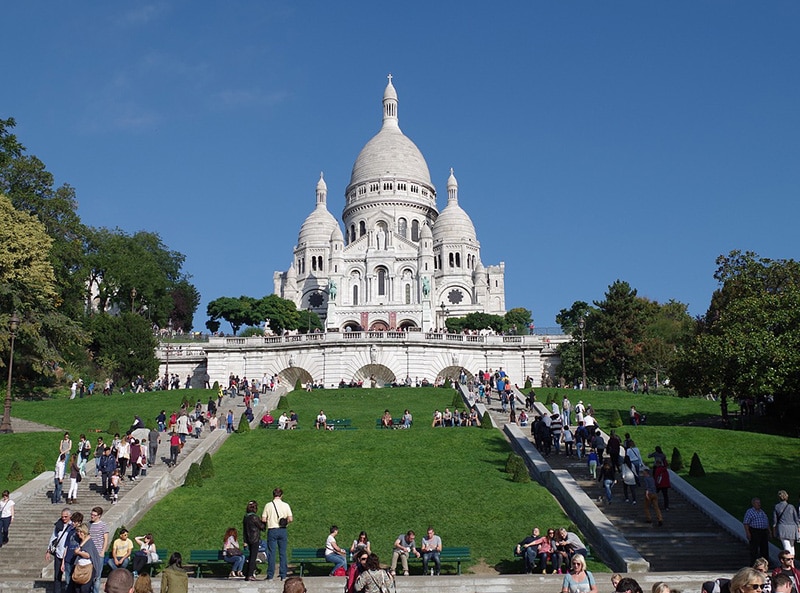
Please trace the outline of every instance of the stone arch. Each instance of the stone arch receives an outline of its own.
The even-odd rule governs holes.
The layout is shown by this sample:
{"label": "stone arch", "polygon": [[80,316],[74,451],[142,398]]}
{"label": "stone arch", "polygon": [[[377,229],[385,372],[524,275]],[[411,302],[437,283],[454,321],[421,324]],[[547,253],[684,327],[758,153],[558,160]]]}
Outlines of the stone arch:
{"label": "stone arch", "polygon": [[375,386],[378,387],[396,382],[396,376],[392,370],[381,364],[373,364],[365,365],[356,371],[353,378],[357,382],[362,381],[364,387],[370,387],[373,379],[375,382]]}
{"label": "stone arch", "polygon": [[456,365],[452,365],[446,367],[440,371],[437,375],[437,380],[442,379],[448,382],[451,379],[455,380],[458,384],[460,374],[462,369],[463,368],[466,372],[468,382],[472,379],[474,375],[466,368]]}
{"label": "stone arch", "polygon": [[309,381],[313,381],[313,378],[309,371],[301,367],[296,367],[294,366],[285,368],[277,373],[282,383],[287,386],[287,390],[291,391],[294,387],[298,379],[304,384]]}
{"label": "stone arch", "polygon": [[375,320],[370,326],[369,331],[389,331],[389,326],[387,322],[383,320]]}
{"label": "stone arch", "polygon": [[349,331],[355,332],[359,332],[364,330],[363,329],[358,321],[354,320],[349,320],[344,322],[341,327],[341,331]]}
{"label": "stone arch", "polygon": [[418,327],[416,322],[414,320],[408,319],[404,319],[399,322],[398,327],[401,330],[405,330],[410,328],[414,328]]}

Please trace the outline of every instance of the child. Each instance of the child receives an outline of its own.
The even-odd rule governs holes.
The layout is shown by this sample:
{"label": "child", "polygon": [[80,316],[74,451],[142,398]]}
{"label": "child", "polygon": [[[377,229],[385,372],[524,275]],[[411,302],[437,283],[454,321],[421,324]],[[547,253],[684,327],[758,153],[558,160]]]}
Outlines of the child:
{"label": "child", "polygon": [[200,438],[201,430],[202,432],[203,423],[200,417],[197,417],[194,423],[195,438],[199,439]]}
{"label": "child", "polygon": [[596,479],[596,475],[598,460],[598,456],[595,450],[591,449],[587,456],[587,461],[590,473],[593,479]]}
{"label": "child", "polygon": [[121,481],[119,469],[115,469],[111,477],[111,505],[118,503],[118,496],[120,488],[120,481]]}

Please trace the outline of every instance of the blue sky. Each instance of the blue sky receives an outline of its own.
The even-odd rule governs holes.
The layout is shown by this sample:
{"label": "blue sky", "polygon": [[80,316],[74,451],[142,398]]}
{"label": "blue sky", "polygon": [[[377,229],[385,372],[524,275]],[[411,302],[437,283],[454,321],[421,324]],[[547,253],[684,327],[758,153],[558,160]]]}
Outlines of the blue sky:
{"label": "blue sky", "polygon": [[506,262],[506,306],[532,309],[537,326],[553,326],[556,313],[577,300],[599,300],[614,279],[626,280],[646,298],[687,302],[692,315],[704,313],[714,287],[715,257],[737,248],[773,258],[798,258],[797,227],[800,180],[800,3],[784,1],[598,2],[594,1],[458,2],[175,1],[167,2],[16,2],[3,7],[5,57],[0,95],[0,118],[15,117],[19,139],[58,179],[76,187],[81,218],[89,225],[158,232],[169,247],[187,255],[185,270],[203,295],[195,326],[204,327],[206,302],[220,296],[272,294],[272,272],[289,266],[300,225],[313,208],[319,171],[325,171],[329,209],[339,220],[352,165],[361,148],[380,128],[382,93],[390,71],[399,96],[399,125],[425,155],[443,209],[450,166],[459,180],[459,202],[475,222],[484,265]]}

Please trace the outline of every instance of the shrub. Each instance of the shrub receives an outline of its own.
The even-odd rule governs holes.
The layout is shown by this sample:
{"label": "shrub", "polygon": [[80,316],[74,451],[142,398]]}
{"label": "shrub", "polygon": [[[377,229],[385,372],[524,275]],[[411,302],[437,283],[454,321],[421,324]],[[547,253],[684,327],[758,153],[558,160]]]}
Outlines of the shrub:
{"label": "shrub", "polygon": [[112,436],[118,433],[120,433],[119,423],[117,419],[114,419],[110,421],[109,426],[106,432]]}
{"label": "shrub", "polygon": [[209,453],[205,453],[200,464],[201,476],[204,478],[210,478],[214,476],[214,469],[211,455]]}
{"label": "shrub", "polygon": [[526,483],[530,482],[530,475],[527,468],[523,461],[522,464],[516,467],[512,477],[512,481],[516,483]]}
{"label": "shrub", "polygon": [[295,383],[294,388],[295,391],[301,391],[303,390],[303,386],[302,382],[300,378],[298,378]]}
{"label": "shrub", "polygon": [[494,427],[491,417],[491,416],[488,412],[484,414],[481,419],[481,428],[489,429],[493,429]]}
{"label": "shrub", "polygon": [[33,468],[33,475],[39,475],[47,471],[44,461],[42,457],[38,457],[35,462]]}
{"label": "shrub", "polygon": [[704,477],[705,473],[704,469],[697,453],[695,452],[692,458],[689,473],[690,477]]}
{"label": "shrub", "polygon": [[240,421],[236,432],[240,434],[247,432],[251,430],[249,422],[245,414],[243,413],[240,419]]}
{"label": "shrub", "polygon": [[289,403],[287,398],[285,395],[281,395],[279,399],[276,407],[277,409],[286,410],[289,408]]}
{"label": "shrub", "polygon": [[12,462],[7,478],[10,481],[23,481],[24,479],[21,467],[20,462],[16,460]]}
{"label": "shrub", "polygon": [[674,446],[671,459],[670,467],[672,471],[677,472],[683,469],[684,465],[682,459],[682,457],[678,449]]}
{"label": "shrub", "polygon": [[203,480],[201,468],[197,463],[192,463],[187,473],[184,483],[184,487],[202,487]]}
{"label": "shrub", "polygon": [[213,386],[213,390],[218,393],[220,386],[219,382],[218,381],[214,381]]}
{"label": "shrub", "polygon": [[456,390],[453,397],[452,404],[451,402],[451,407],[456,408],[463,405],[463,400],[458,390]]}
{"label": "shrub", "polygon": [[532,388],[532,384],[529,376],[524,383],[524,387],[523,389],[527,392]]}
{"label": "shrub", "polygon": [[505,469],[506,473],[513,474],[515,470],[520,464],[524,465],[522,458],[518,455],[512,452],[508,454],[507,460],[505,465]]}
{"label": "shrub", "polygon": [[614,428],[618,428],[624,426],[618,410],[615,409],[611,411],[609,422],[609,427]]}

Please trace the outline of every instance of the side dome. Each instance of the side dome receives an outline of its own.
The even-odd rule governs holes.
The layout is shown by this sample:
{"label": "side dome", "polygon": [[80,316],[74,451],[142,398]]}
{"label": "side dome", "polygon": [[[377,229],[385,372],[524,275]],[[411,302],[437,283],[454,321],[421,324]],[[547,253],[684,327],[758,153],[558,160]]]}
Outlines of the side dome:
{"label": "side dome", "polygon": [[304,244],[327,245],[335,229],[339,229],[338,223],[328,210],[326,206],[327,187],[322,172],[316,188],[316,207],[312,212],[305,220],[301,226],[298,237],[298,247]]}
{"label": "side dome", "polygon": [[448,204],[440,213],[433,227],[433,234],[434,242],[468,242],[477,243],[477,237],[474,226],[469,215],[459,206],[457,194],[458,184],[451,168],[447,186],[448,192]]}
{"label": "side dome", "polygon": [[364,147],[359,154],[353,166],[349,187],[371,180],[376,180],[382,177],[397,177],[418,182],[432,187],[428,166],[421,152],[413,142],[403,134],[399,127],[397,111],[398,100],[396,91],[391,81],[391,74],[383,98],[383,121],[381,129]]}

